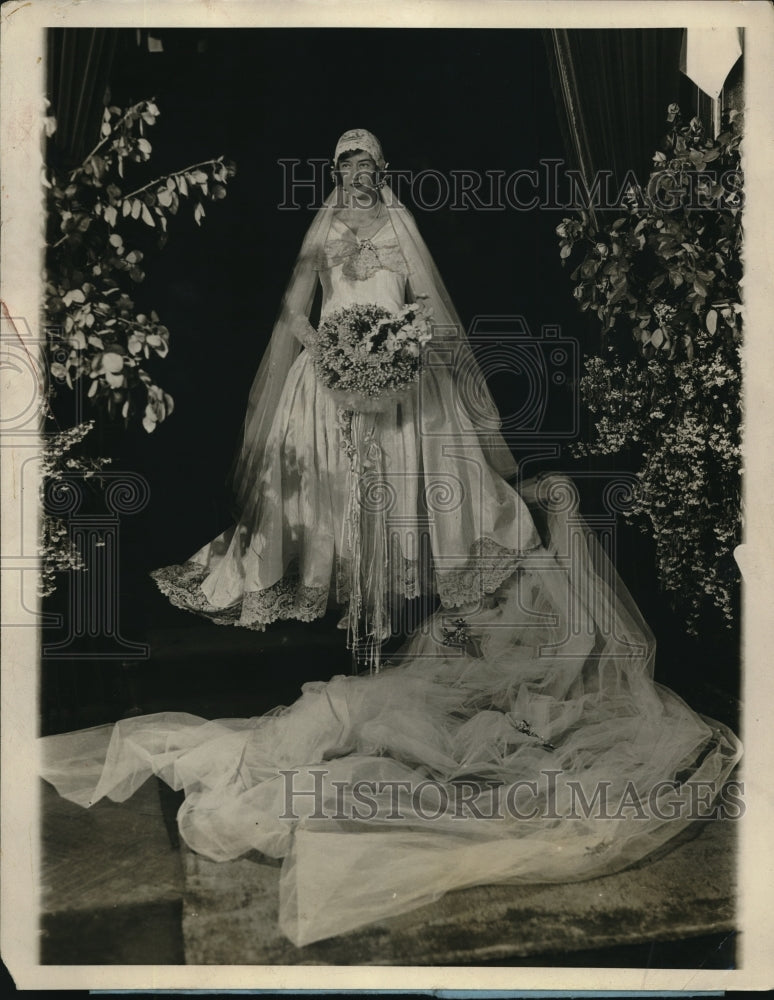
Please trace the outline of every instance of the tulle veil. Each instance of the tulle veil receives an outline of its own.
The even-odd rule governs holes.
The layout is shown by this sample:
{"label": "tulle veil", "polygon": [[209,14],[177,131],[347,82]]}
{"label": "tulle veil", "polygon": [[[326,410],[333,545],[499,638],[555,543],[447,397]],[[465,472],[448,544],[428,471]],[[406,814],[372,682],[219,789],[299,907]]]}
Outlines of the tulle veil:
{"label": "tulle veil", "polygon": [[[550,477],[533,485],[530,501],[544,540],[490,599],[468,610],[449,645],[450,615],[440,610],[418,629],[379,674],[335,675],[331,680],[306,683],[297,702],[262,717],[208,720],[184,713],[166,712],[40,740],[40,773],[65,797],[86,807],[104,797],[123,802],[152,774],[186,794],[177,818],[181,837],[191,849],[219,862],[243,856],[280,858],[279,921],[283,933],[298,947],[390,918],[438,899],[445,892],[473,885],[578,881],[616,872],[654,852],[693,823],[722,808],[724,784],[741,756],[741,743],[727,726],[694,713],[676,694],[653,680],[655,640],[595,535],[578,511],[576,493],[570,480]],[[697,815],[696,788],[704,788],[705,814]]]}

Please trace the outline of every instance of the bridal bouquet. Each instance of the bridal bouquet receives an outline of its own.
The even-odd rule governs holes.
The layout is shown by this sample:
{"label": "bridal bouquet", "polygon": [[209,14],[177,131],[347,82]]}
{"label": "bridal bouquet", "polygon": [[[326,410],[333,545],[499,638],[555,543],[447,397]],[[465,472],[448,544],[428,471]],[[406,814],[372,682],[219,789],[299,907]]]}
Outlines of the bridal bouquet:
{"label": "bridal bouquet", "polygon": [[310,333],[306,341],[318,379],[330,390],[341,408],[359,412],[380,412],[409,390],[419,378],[422,348],[431,340],[430,315],[424,304],[420,302],[406,305],[396,314],[376,304],[354,304],[331,313],[322,320],[317,330]]}

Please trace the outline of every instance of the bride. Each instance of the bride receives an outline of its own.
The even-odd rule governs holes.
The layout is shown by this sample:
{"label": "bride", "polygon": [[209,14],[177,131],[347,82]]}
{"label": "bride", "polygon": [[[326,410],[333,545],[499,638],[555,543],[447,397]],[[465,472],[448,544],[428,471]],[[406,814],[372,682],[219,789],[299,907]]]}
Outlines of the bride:
{"label": "bride", "polygon": [[[362,580],[365,585],[365,640],[377,643],[388,635],[390,610],[402,599],[437,594],[446,608],[474,603],[513,573],[523,553],[539,546],[539,537],[524,502],[502,477],[516,474],[516,465],[499,431],[499,415],[462,331],[462,326],[431,257],[408,211],[378,176],[386,166],[378,139],[360,128],[343,134],[334,152],[336,184],[307,233],[267,351],[252,387],[234,477],[240,520],[181,565],[157,569],[151,574],[173,603],[218,621],[260,630],[277,619],[311,620],[324,614],[330,603],[348,607]],[[347,457],[341,408],[316,375],[310,350],[301,350],[313,329],[308,321],[318,283],[323,294],[319,321],[354,303],[375,304],[394,314],[420,296],[429,310],[435,332],[434,350],[426,352],[421,385],[377,413],[356,413],[351,431],[359,455]],[[355,485],[359,491],[357,546],[353,546],[348,508]],[[356,615],[345,614],[341,626],[357,627]]]}
{"label": "bride", "polygon": [[[370,645],[370,670],[305,684],[298,702],[263,717],[209,721],[183,713],[162,713],[41,740],[43,776],[64,796],[87,807],[105,796],[122,802],[153,773],[186,794],[177,818],[182,838],[193,850],[215,860],[230,860],[254,850],[282,860],[279,925],[299,947],[426,904],[449,890],[477,884],[575,881],[615,872],[643,858],[699,819],[733,806],[723,786],[742,753],[738,739],[725,726],[696,714],[674,693],[653,681],[655,641],[614,568],[579,512],[573,482],[561,476],[512,488],[516,465],[499,431],[497,411],[439,274],[410,214],[382,179],[386,164],[377,138],[360,128],[341,136],[333,157],[336,184],[307,231],[270,342],[252,388],[234,478],[240,514],[237,523],[181,565],[154,570],[153,577],[174,603],[221,623],[261,629],[279,618],[314,619],[339,604],[352,646]],[[432,317],[433,333],[416,387],[378,412],[346,412],[316,376],[312,353],[313,305],[318,284],[323,292],[318,325],[343,307],[368,302],[397,314],[407,302],[423,301]],[[438,597],[438,608],[383,666],[377,654],[396,603],[422,594]]]}

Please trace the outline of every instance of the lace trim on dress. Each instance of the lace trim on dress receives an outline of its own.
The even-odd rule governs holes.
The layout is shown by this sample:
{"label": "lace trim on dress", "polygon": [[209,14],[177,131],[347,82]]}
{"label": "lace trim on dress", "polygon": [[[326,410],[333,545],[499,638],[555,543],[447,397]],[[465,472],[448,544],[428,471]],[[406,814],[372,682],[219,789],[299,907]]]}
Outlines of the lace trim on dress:
{"label": "lace trim on dress", "polygon": [[[274,585],[262,590],[245,592],[241,600],[227,607],[212,606],[200,586],[209,572],[205,566],[190,560],[183,564],[164,567],[152,571],[150,575],[173,605],[202,616],[218,624],[231,625],[262,631],[274,621],[292,619],[308,623],[326,614],[330,586],[306,586],[301,581],[297,567],[293,566]],[[484,594],[492,593],[519,568],[522,553],[502,546],[485,536],[472,545],[466,565],[462,568],[435,572],[435,589],[444,607],[453,608],[478,602]],[[419,561],[402,555],[390,561],[390,589],[394,595],[408,599],[421,596],[423,589],[419,581]],[[349,599],[348,583],[349,575],[347,560],[337,558],[334,580],[336,601],[345,606]]]}
{"label": "lace trim on dress", "polygon": [[225,608],[219,608],[210,604],[202,590],[200,584],[207,575],[207,569],[199,563],[190,560],[181,565],[171,565],[154,570],[149,574],[155,581],[161,592],[165,594],[173,605],[202,615],[219,624],[238,624],[240,607],[238,603]]}
{"label": "lace trim on dress", "polygon": [[[423,590],[420,583],[419,560],[406,557],[402,555],[390,560],[388,569],[389,577],[389,588],[392,595],[408,599],[412,599],[422,596]],[[349,586],[350,570],[348,560],[338,557],[336,561],[334,591],[337,602],[343,605],[348,603],[350,596]]]}
{"label": "lace trim on dress", "polygon": [[259,591],[246,591],[241,600],[225,608],[216,607],[210,604],[201,588],[201,583],[208,574],[206,567],[191,560],[183,564],[159,568],[150,574],[161,590],[175,606],[201,615],[218,624],[234,625],[263,632],[268,624],[281,619],[293,619],[309,622],[325,615],[328,588],[307,586],[301,583],[297,570],[292,570],[270,587]]}
{"label": "lace trim on dress", "polygon": [[441,571],[436,567],[436,588],[443,607],[454,608],[480,601],[483,595],[492,593],[519,568],[523,553],[517,550],[507,548],[487,537],[483,537],[475,542],[471,547],[467,563],[463,568]]}
{"label": "lace trim on dress", "polygon": [[242,609],[242,617],[239,624],[254,628],[260,623],[263,627],[279,619],[291,619],[310,622],[325,615],[329,588],[325,586],[308,586],[301,583],[298,571],[294,569],[285,574],[280,580],[268,588],[258,591],[249,591],[244,594]]}

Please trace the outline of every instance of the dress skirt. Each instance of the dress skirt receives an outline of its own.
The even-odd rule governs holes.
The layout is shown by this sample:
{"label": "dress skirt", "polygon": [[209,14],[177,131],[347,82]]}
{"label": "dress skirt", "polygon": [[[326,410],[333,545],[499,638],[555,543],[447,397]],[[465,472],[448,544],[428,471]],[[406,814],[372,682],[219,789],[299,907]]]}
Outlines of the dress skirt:
{"label": "dress skirt", "polygon": [[[448,609],[473,604],[496,589],[516,568],[523,554],[541,544],[538,533],[522,497],[487,463],[475,430],[443,366],[426,366],[416,387],[379,413],[354,413],[349,426],[334,396],[316,378],[310,355],[304,349],[289,370],[247,514],[181,564],[155,569],[151,575],[172,603],[221,623],[261,630],[278,619],[315,620],[333,605],[348,606],[353,557],[360,561],[362,574],[383,577],[391,599],[436,594]],[[357,491],[359,530],[356,541],[351,534],[353,488]],[[355,441],[355,459],[346,444]]]}

